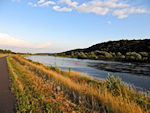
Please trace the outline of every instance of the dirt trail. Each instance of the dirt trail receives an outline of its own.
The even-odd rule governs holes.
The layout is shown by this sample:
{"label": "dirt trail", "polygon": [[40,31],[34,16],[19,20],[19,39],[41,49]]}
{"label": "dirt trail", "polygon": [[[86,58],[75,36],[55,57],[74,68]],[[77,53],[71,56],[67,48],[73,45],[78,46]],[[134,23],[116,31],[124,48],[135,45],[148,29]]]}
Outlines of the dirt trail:
{"label": "dirt trail", "polygon": [[9,75],[7,62],[6,57],[2,57],[1,59],[0,57],[0,113],[15,113],[15,98],[12,94],[10,90],[9,83]]}

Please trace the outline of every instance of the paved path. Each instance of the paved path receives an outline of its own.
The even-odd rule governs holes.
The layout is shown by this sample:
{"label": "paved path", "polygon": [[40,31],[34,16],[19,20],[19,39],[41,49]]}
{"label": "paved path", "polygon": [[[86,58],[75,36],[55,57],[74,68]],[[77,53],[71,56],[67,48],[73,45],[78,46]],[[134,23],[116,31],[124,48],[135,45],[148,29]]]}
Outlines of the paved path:
{"label": "paved path", "polygon": [[0,57],[0,113],[15,113],[15,99],[13,95],[11,94],[9,84],[9,75],[7,62],[6,57],[2,57],[1,59]]}

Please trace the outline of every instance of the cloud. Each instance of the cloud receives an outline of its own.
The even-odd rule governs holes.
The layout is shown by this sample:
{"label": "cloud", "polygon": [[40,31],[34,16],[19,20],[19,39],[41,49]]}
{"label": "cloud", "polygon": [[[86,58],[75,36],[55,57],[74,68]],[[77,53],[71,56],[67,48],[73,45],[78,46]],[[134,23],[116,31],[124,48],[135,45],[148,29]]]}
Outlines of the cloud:
{"label": "cloud", "polygon": [[119,19],[125,18],[132,14],[140,14],[147,13],[147,10],[140,8],[130,7],[132,8],[128,8],[117,10],[116,9],[113,13],[113,15],[117,16]]}
{"label": "cloud", "polygon": [[63,12],[71,12],[72,10],[72,8],[68,8],[66,7],[60,8],[60,6],[55,6],[52,8],[56,11]]}
{"label": "cloud", "polygon": [[38,45],[34,48],[46,48],[51,46],[51,43],[46,43]]}
{"label": "cloud", "polygon": [[[49,5],[56,5],[54,6],[53,6],[53,10],[61,12],[70,12],[74,10],[75,10],[79,12],[86,13],[94,13],[100,15],[105,15],[109,14],[110,15],[115,16],[120,19],[122,19],[128,17],[129,15],[136,14],[141,14],[148,13],[149,11],[143,8],[140,7],[142,6],[135,6],[132,4],[130,4],[129,0],[93,0],[85,1],[81,3],[77,2],[77,0],[59,0],[56,2],[54,2],[54,0],[49,1],[47,0],[38,0],[37,3],[34,4],[30,2],[28,4],[33,7],[41,6],[45,6],[49,7]],[[18,0],[13,0],[16,1],[20,1]]]}
{"label": "cloud", "polygon": [[23,40],[17,39],[13,37],[8,35],[9,34],[0,33],[0,45],[3,46],[11,46],[16,47],[31,48],[46,48],[51,46],[51,44],[50,43],[38,44],[34,44],[27,42]]}
{"label": "cloud", "polygon": [[[0,49],[6,49],[11,50],[15,52],[19,52],[32,53],[49,53],[60,52],[65,51],[67,50],[68,46],[60,45],[62,44],[57,45],[55,45],[57,44],[53,45],[50,43],[49,42],[40,44],[35,44],[27,42],[26,41],[15,38],[9,35],[4,33],[0,33]],[[69,47],[69,48],[73,48],[71,47]]]}
{"label": "cloud", "polygon": [[111,9],[120,8],[128,7],[131,5],[124,3],[119,3],[118,0],[103,0],[105,1],[99,0],[91,0],[90,2],[84,3],[77,7],[77,9],[79,12],[94,13],[98,14],[103,15],[107,14]]}
{"label": "cloud", "polygon": [[127,3],[120,1],[122,0],[103,0],[105,1],[99,0],[92,0],[86,3],[84,3],[78,6],[77,9],[79,12],[92,13],[103,15],[107,15],[105,14],[110,13],[114,16],[116,16],[120,19],[126,18],[127,17],[132,14],[141,14],[149,12],[146,9],[142,8],[135,7],[130,4],[126,2]]}
{"label": "cloud", "polygon": [[103,0],[105,1],[97,0],[93,0],[89,2],[86,4],[91,5],[97,7],[101,7],[114,8],[121,8],[128,7],[131,5],[124,3],[119,3],[118,0]]}
{"label": "cloud", "polygon": [[37,7],[37,4],[31,3],[33,2],[28,2],[28,6],[29,5],[33,7]]}
{"label": "cloud", "polygon": [[43,3],[44,2],[46,1],[44,0],[39,0],[38,3],[39,4]]}
{"label": "cloud", "polygon": [[105,8],[96,6],[90,4],[86,4],[84,3],[78,7],[77,10],[80,12],[92,13],[90,12],[94,13],[104,15],[109,11],[109,8]]}
{"label": "cloud", "polygon": [[[48,1],[46,2],[42,1],[45,2],[39,5],[40,6],[47,6],[48,7],[49,5],[53,5],[57,4],[53,1]],[[40,1],[40,3],[41,3],[41,2]]]}
{"label": "cloud", "polygon": [[77,7],[78,3],[79,2],[73,2],[70,0],[60,0],[60,3],[64,3],[68,5],[73,7]]}

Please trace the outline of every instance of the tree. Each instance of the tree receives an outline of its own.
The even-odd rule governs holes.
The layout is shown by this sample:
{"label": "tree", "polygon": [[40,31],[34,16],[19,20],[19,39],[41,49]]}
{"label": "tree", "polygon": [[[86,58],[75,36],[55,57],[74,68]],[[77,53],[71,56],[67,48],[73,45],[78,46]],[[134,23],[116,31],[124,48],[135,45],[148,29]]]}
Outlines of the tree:
{"label": "tree", "polygon": [[142,57],[143,62],[144,61],[147,61],[148,59],[149,54],[146,52],[139,52],[139,53]]}
{"label": "tree", "polygon": [[112,58],[113,56],[109,53],[105,51],[96,51],[96,55],[100,58]]}
{"label": "tree", "polygon": [[142,56],[139,54],[135,52],[127,52],[126,54],[126,58],[127,60],[131,60],[136,61],[134,60],[138,61],[142,60]]}
{"label": "tree", "polygon": [[98,57],[94,52],[90,52],[89,54],[89,58],[94,59],[98,59]]}

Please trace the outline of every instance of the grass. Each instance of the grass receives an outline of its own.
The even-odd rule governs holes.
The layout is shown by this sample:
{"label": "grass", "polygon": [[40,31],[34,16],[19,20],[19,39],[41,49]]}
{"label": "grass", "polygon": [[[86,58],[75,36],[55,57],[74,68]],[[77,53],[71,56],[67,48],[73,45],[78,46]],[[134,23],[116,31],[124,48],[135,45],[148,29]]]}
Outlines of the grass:
{"label": "grass", "polygon": [[8,57],[8,63],[11,76],[12,86],[12,91],[16,94],[17,102],[17,111],[20,112],[38,112],[36,111],[45,112],[84,112],[92,112],[123,113],[139,113],[150,112],[150,98],[142,93],[138,93],[134,90],[129,88],[118,78],[114,78],[113,76],[109,76],[106,81],[98,80],[93,78],[86,75],[83,75],[77,72],[71,71],[71,68],[67,71],[63,71],[56,67],[51,67],[25,59],[19,56]]}
{"label": "grass", "polygon": [[3,57],[10,55],[8,54],[0,54],[0,58]]}
{"label": "grass", "polygon": [[11,77],[12,85],[12,90],[15,94],[17,101],[17,111],[18,113],[25,112],[38,112],[42,113],[53,112],[65,112],[80,111],[79,107],[76,105],[67,100],[63,92],[58,92],[54,91],[51,84],[45,83],[45,81],[30,71],[25,69],[23,66],[18,63],[13,59],[12,58],[8,58],[8,63]]}

